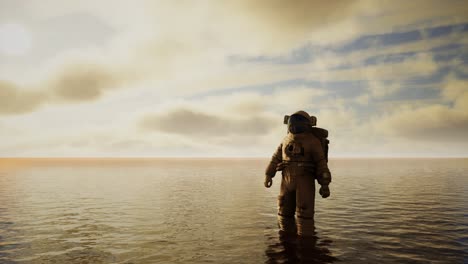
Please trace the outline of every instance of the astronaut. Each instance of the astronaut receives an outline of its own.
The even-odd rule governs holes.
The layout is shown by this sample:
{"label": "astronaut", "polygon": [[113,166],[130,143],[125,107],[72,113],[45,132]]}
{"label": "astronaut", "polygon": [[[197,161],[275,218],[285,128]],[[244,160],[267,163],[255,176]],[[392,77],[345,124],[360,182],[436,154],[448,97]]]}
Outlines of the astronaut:
{"label": "astronaut", "polygon": [[[330,196],[329,185],[331,181],[331,175],[327,165],[328,143],[327,136],[329,135],[327,130],[315,127],[316,123],[316,118],[303,111],[299,111],[290,116],[285,116],[285,122],[288,126],[288,133],[273,155],[270,162],[265,171],[265,187],[270,188],[273,182],[272,179],[275,175],[277,171],[282,171],[282,179],[278,201],[278,221],[280,232],[284,234],[297,234],[304,237],[314,235],[314,214],[315,192],[315,178],[321,186],[319,192],[322,197],[326,198]],[[295,213],[297,217],[297,225],[295,218]]]}

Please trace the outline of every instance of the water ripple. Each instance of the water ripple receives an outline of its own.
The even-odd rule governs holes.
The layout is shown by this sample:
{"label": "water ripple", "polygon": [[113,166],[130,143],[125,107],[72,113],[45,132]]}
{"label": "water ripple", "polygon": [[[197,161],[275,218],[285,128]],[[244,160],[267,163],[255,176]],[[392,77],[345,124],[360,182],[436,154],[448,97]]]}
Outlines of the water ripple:
{"label": "water ripple", "polygon": [[332,160],[330,164],[334,177],[331,187],[332,196],[325,200],[318,197],[316,203],[316,236],[306,239],[281,236],[276,230],[276,204],[280,177],[275,177],[273,188],[264,190],[262,173],[267,160],[138,160],[115,163],[83,162],[34,164],[12,170],[0,167],[0,263],[276,263],[466,263],[468,256],[468,159],[424,160]]}

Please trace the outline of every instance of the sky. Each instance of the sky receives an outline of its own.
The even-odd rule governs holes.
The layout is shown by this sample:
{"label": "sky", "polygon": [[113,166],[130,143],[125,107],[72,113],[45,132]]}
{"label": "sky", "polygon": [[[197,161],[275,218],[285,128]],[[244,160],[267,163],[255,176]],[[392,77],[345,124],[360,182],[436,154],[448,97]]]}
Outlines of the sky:
{"label": "sky", "polygon": [[0,0],[0,157],[269,157],[287,133],[282,117],[303,109],[318,118],[317,126],[329,130],[330,157],[468,157],[468,1],[385,1],[361,0],[349,1],[281,0],[119,1]]}

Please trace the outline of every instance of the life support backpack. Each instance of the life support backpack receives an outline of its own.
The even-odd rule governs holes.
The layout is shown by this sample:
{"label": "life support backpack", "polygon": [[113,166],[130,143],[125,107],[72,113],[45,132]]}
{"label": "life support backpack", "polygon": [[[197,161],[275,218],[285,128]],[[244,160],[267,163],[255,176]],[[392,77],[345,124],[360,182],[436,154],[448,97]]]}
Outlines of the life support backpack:
{"label": "life support backpack", "polygon": [[322,128],[316,127],[312,127],[312,134],[318,138],[321,144],[324,154],[326,160],[328,163],[328,158],[329,142],[331,142],[327,139],[328,137],[328,130]]}

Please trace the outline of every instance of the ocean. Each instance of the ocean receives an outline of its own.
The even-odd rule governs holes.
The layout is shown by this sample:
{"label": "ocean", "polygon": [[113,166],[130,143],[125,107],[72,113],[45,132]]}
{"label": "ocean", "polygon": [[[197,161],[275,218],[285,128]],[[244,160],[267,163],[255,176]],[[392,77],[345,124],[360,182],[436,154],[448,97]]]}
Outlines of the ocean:
{"label": "ocean", "polygon": [[264,174],[268,159],[227,159],[0,159],[0,263],[341,263],[468,263],[468,159],[331,159],[329,166],[332,172],[331,197],[323,200],[317,193],[315,220],[316,236],[306,239],[279,236],[276,222],[277,198],[281,177],[279,173],[273,180],[273,188],[267,189],[263,186]]}

